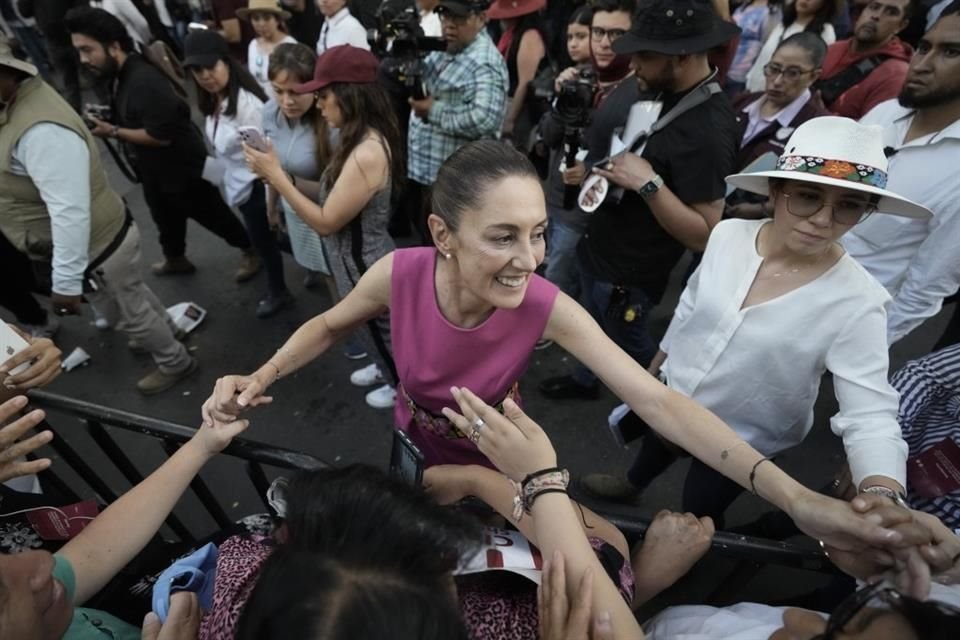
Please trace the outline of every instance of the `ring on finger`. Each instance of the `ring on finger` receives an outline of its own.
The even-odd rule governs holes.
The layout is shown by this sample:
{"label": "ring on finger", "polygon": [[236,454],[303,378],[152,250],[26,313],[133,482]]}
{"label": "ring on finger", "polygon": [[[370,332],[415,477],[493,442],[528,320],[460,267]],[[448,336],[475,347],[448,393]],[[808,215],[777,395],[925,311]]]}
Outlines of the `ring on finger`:
{"label": "ring on finger", "polygon": [[478,443],[480,438],[481,430],[485,425],[485,421],[479,417],[472,423],[473,425],[469,437],[470,441],[476,444]]}

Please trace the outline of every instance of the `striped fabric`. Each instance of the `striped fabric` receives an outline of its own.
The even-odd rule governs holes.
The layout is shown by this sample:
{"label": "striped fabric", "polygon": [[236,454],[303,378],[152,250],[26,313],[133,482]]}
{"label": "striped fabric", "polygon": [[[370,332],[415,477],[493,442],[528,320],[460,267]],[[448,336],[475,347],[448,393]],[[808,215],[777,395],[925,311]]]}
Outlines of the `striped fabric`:
{"label": "striped fabric", "polygon": [[[960,444],[960,343],[908,363],[894,374],[890,383],[901,393],[900,409],[898,417],[911,458],[949,437]],[[910,494],[908,486],[908,500],[913,508],[936,515],[951,529],[960,529],[960,489],[944,496],[930,499]]]}

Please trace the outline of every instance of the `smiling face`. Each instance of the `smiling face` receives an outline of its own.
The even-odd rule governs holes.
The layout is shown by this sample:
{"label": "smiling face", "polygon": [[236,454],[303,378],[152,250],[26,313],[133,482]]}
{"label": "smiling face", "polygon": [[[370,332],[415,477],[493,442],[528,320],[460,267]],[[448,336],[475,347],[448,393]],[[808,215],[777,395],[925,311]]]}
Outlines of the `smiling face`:
{"label": "smiling face", "polygon": [[481,206],[462,213],[458,230],[452,233],[437,215],[431,216],[431,228],[438,246],[442,252],[451,254],[450,261],[458,276],[459,299],[474,311],[493,308],[515,308],[521,304],[531,277],[544,258],[547,221],[543,191],[539,182],[528,176],[507,176],[487,186],[480,199]]}
{"label": "smiling face", "polygon": [[[862,192],[839,187],[797,180],[786,180],[771,186],[771,202],[774,212],[773,230],[775,235],[793,252],[799,256],[814,256],[828,251],[837,240],[852,228],[856,215],[852,220],[849,216],[851,212],[870,210],[870,196]],[[816,211],[810,215],[797,215],[793,212],[806,214],[810,211]],[[836,217],[851,224],[837,223]]]}
{"label": "smiling face", "polygon": [[223,60],[219,60],[211,67],[191,67],[191,72],[200,88],[212,94],[219,94],[223,93],[229,83],[230,75],[230,70],[228,65]]}
{"label": "smiling face", "polygon": [[22,640],[53,640],[61,638],[69,626],[73,612],[73,605],[68,600],[63,585],[52,577],[54,563],[53,558],[48,552],[30,551],[13,555],[0,555],[0,637]]}
{"label": "smiling face", "polygon": [[279,107],[284,116],[292,120],[296,120],[308,112],[316,99],[313,93],[299,94],[292,89],[299,83],[298,78],[294,77],[286,70],[281,70],[270,80]]}

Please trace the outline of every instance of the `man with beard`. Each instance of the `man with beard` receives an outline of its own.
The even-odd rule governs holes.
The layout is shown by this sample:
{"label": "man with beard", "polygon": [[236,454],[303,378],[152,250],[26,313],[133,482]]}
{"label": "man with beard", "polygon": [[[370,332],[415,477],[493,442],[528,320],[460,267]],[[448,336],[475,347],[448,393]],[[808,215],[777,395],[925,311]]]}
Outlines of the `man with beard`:
{"label": "man with beard", "polygon": [[[610,150],[610,138],[588,140],[587,166],[626,192],[618,202],[609,197],[589,217],[586,232],[577,245],[581,283],[580,302],[617,344],[646,367],[658,350],[647,326],[649,315],[664,293],[671,272],[686,250],[703,251],[712,228],[721,220],[726,175],[733,172],[739,141],[734,109],[715,81],[718,72],[708,64],[707,51],[733,38],[740,30],[734,25],[721,19],[709,4],[695,0],[650,0],[640,3],[630,31],[615,40],[612,52],[630,56],[635,77],[627,80],[647,88],[641,99],[662,101],[661,119],[685,100],[684,107],[695,102],[649,138],[640,156],[628,152],[596,165]],[[542,394],[554,398],[597,398],[599,381],[585,366],[579,364],[572,374],[548,379],[539,385]],[[620,124],[626,122],[630,106],[620,105]],[[588,487],[605,496],[604,487]]]}
{"label": "man with beard", "polygon": [[176,94],[171,83],[163,73],[136,51],[122,23],[107,11],[81,6],[68,12],[65,23],[84,66],[105,80],[113,90],[110,122],[88,113],[93,136],[116,139],[122,144],[139,176],[147,205],[159,231],[164,260],[151,266],[153,274],[160,276],[194,273],[195,267],[185,256],[187,219],[192,219],[243,252],[240,266],[234,277],[237,282],[248,281],[260,268],[260,260],[253,250],[244,226],[223,201],[216,187],[202,178],[208,154],[201,133],[192,123],[189,105]]}
{"label": "man with beard", "polygon": [[6,41],[0,40],[0,225],[0,232],[17,251],[52,269],[51,305],[57,315],[79,315],[84,296],[116,307],[123,330],[145,352],[152,356],[158,368],[136,384],[139,391],[147,395],[161,393],[197,370],[197,362],[175,338],[173,327],[163,305],[140,278],[138,229],[120,197],[110,187],[101,164],[96,142],[79,116],[50,86],[37,76],[37,68],[15,57]]}
{"label": "man with beard", "polygon": [[508,74],[503,58],[487,33],[485,11],[489,5],[488,0],[441,0],[437,10],[448,47],[447,51],[430,53],[424,61],[423,81],[427,96],[410,96],[411,110],[408,133],[408,189],[405,197],[409,202],[420,203],[418,212],[411,211],[412,222],[424,241],[431,242],[426,226],[427,192],[434,181],[441,164],[460,147],[471,141],[489,138],[498,138],[505,113]]}
{"label": "man with beard", "polygon": [[898,99],[885,102],[870,112],[861,122],[884,126],[884,142],[890,159],[888,187],[930,209],[934,217],[924,220],[900,219],[893,216],[872,216],[852,229],[842,240],[847,251],[887,288],[893,299],[888,308],[888,338],[891,345],[941,309],[943,298],[956,292],[960,283],[960,184],[957,180],[956,164],[960,156],[960,0],[946,7],[939,19],[920,41]]}
{"label": "man with beard", "polygon": [[882,102],[896,97],[903,83],[912,50],[910,46],[897,38],[897,34],[908,26],[912,13],[914,0],[872,0],[861,13],[855,25],[853,37],[830,45],[823,66],[821,77],[814,88],[820,95],[825,106],[836,115],[858,119]]}

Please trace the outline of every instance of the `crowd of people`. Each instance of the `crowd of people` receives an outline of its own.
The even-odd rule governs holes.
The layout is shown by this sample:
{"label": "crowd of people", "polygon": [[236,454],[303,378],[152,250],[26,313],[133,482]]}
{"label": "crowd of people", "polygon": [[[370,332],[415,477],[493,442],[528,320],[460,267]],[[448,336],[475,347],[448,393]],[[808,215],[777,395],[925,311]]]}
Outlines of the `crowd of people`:
{"label": "crowd of people", "polygon": [[[18,321],[10,327],[29,345],[0,363],[8,396],[46,385],[60,373],[57,320],[90,305],[100,327],[124,331],[131,351],[150,354],[157,368],[136,384],[140,394],[163,394],[201,366],[142,272],[142,231],[106,174],[103,149],[141,186],[163,256],[148,277],[185,281],[197,268],[187,256],[188,219],[237,248],[236,282],[254,281],[263,270],[267,286],[251,314],[268,322],[294,304],[284,267],[290,253],[308,288],[326,284],[332,306],[303,324],[254,372],[221,375],[200,409],[197,435],[149,477],[95,517],[55,551],[0,555],[0,638],[440,638],[569,640],[583,638],[953,638],[960,632],[960,339],[957,310],[932,352],[891,373],[889,349],[955,299],[960,281],[960,196],[951,161],[960,157],[960,0],[590,0],[418,0],[415,4],[296,0],[0,2],[0,179],[0,302]],[[216,538],[216,554],[176,560],[204,576],[179,592],[158,582],[156,600],[138,609],[95,596],[143,552],[200,468],[242,432],[291,374],[337,348],[371,363],[350,375],[372,408],[387,410],[423,459],[422,488],[361,465],[295,475],[265,531]],[[706,553],[732,502],[747,490],[775,505],[789,532],[811,536],[848,580],[826,600],[826,614],[751,602],[721,609],[690,603],[639,621],[635,610],[682,577]],[[603,384],[623,402],[608,418],[615,434],[643,439],[632,465],[571,479],[544,429],[523,411],[519,383],[536,349],[565,349],[577,364],[542,381],[537,391],[554,402],[597,401]],[[824,492],[810,490],[779,468],[776,458],[809,436],[822,380],[829,373],[839,409],[829,426],[842,443],[847,463]],[[631,503],[677,459],[690,456],[679,513],[660,512],[633,551],[617,527],[568,497],[572,484],[595,500]],[[0,481],[29,478],[52,464],[34,455],[53,435],[29,432],[44,418],[20,394],[0,405]],[[489,522],[519,531],[546,559],[535,583],[503,573],[459,574],[488,534],[467,511],[479,508]],[[649,320],[679,275],[683,289],[664,336],[655,335]]]}

